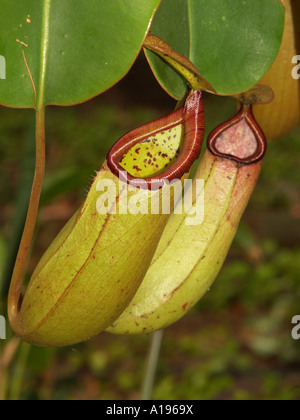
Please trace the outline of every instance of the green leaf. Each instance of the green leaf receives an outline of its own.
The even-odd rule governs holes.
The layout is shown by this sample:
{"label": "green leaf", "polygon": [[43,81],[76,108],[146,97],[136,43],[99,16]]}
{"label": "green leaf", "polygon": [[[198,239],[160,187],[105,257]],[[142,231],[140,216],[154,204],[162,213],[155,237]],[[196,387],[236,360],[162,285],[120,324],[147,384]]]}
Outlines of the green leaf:
{"label": "green leaf", "polygon": [[[261,79],[271,66],[278,52],[282,38],[284,23],[284,7],[280,0],[163,0],[151,26],[151,32],[164,40],[177,52],[189,58],[198,69],[201,74],[215,89],[220,95],[233,95],[247,90],[254,86]],[[158,81],[169,94],[177,99],[181,99],[186,91],[186,82],[173,69],[154,53],[146,50],[146,55]]]}
{"label": "green leaf", "polygon": [[40,107],[51,104],[68,105],[85,101],[109,88],[117,82],[128,72],[141,48],[154,13],[161,0],[149,0],[141,2],[140,0],[86,0],[82,1],[66,0],[1,0],[0,28],[0,54],[6,60],[6,80],[0,80],[0,104],[12,107]]}

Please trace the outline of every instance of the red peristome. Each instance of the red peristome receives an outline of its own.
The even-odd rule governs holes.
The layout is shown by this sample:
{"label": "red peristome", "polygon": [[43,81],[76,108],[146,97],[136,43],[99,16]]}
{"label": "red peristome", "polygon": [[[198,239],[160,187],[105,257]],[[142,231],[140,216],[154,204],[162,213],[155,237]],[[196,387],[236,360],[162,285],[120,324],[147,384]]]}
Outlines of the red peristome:
{"label": "red peristome", "polygon": [[[184,106],[164,117],[158,119],[140,127],[126,134],[113,145],[107,156],[107,165],[114,174],[133,186],[141,187],[141,180],[146,182],[148,189],[156,190],[163,187],[165,181],[171,182],[175,179],[181,179],[184,174],[188,173],[192,164],[200,155],[205,129],[205,123],[204,106],[201,91],[194,91],[188,98]],[[126,177],[123,176],[124,170],[119,164],[123,157],[134,145],[139,143],[144,139],[164,130],[170,129],[179,124],[183,124],[183,138],[181,150],[175,162],[167,169],[158,175],[147,178],[136,178],[126,172]]]}
{"label": "red peristome", "polygon": [[[211,153],[220,157],[230,159],[242,164],[249,165],[259,162],[265,155],[267,145],[265,136],[255,119],[252,110],[252,106],[243,105],[237,115],[228,121],[217,127],[209,136],[207,146]],[[237,131],[238,127],[243,125],[245,135],[244,139],[237,136]],[[252,137],[256,140],[256,149],[253,151]],[[222,147],[227,148],[228,152],[221,151]],[[223,146],[220,147],[223,139]],[[250,131],[247,133],[247,128]]]}

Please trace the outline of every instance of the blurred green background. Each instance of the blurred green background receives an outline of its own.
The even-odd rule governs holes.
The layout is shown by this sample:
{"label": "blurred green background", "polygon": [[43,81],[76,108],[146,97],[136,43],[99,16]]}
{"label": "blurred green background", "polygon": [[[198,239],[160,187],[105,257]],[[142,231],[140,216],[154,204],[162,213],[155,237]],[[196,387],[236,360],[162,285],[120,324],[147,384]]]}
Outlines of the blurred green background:
{"label": "blurred green background", "polygon": [[[153,399],[235,399],[300,399],[300,342],[291,339],[292,317],[300,313],[300,170],[300,127],[283,139],[270,143],[259,182],[242,222],[226,263],[212,289],[185,318],[165,330],[153,395]],[[148,68],[144,57],[140,56],[129,74],[113,88],[87,103],[68,108],[50,107],[46,112],[47,169],[35,242],[28,271],[32,272],[39,259],[57,233],[80,205],[96,170],[100,167],[110,146],[124,133],[142,124],[171,112],[176,103],[161,89]],[[0,341],[0,387],[9,399],[48,399],[53,400],[80,399],[139,399],[151,340],[150,336],[123,337],[103,333],[89,342],[63,349],[42,349],[22,343],[10,361],[13,332],[7,327],[7,341]],[[0,107],[0,278],[1,300],[0,315],[6,315],[7,288],[20,233],[24,220],[34,167],[34,112],[30,110],[17,110]],[[235,104],[225,99],[212,99],[207,97],[207,111],[208,131],[232,113]]]}

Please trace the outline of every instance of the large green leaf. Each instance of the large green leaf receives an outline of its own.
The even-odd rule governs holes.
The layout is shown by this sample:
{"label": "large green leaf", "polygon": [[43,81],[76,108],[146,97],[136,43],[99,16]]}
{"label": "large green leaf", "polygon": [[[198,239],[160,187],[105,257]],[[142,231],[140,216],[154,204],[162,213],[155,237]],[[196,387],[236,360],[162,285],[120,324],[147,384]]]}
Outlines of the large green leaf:
{"label": "large green leaf", "polygon": [[6,59],[6,80],[0,80],[0,104],[13,107],[35,107],[35,98],[34,85],[36,92],[37,107],[51,104],[69,105],[87,100],[112,86],[128,72],[141,48],[154,13],[161,0],[20,0],[0,0],[0,55]]}
{"label": "large green leaf", "polygon": [[[175,50],[189,58],[196,66],[202,75],[215,89],[219,94],[228,95],[235,94],[249,89],[261,79],[271,66],[278,52],[282,38],[284,23],[284,7],[280,0],[163,0],[151,26],[151,32],[163,39]],[[146,51],[147,58],[160,84],[174,97],[178,99],[182,98],[186,89],[186,83],[174,70],[152,51]]]}

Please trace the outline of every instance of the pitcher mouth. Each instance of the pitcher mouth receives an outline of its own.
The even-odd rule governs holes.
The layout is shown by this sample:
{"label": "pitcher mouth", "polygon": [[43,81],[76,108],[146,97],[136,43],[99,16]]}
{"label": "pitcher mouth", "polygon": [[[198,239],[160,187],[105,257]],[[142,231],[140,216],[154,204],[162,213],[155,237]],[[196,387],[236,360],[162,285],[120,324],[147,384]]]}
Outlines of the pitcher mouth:
{"label": "pitcher mouth", "polygon": [[264,156],[266,152],[267,146],[265,135],[259,126],[253,114],[252,106],[246,105],[243,104],[238,114],[228,121],[216,128],[209,136],[207,143],[207,147],[211,153],[219,157],[230,159],[242,164],[247,165],[253,164],[259,162]]}
{"label": "pitcher mouth", "polygon": [[[139,186],[141,180],[146,181],[147,188],[152,190],[162,188],[166,180],[169,182],[175,179],[181,179],[185,173],[189,173],[191,166],[195,160],[199,158],[204,136],[205,125],[204,106],[201,91],[195,91],[189,95],[184,106],[170,114],[136,129],[124,135],[110,150],[107,157],[107,165],[114,174],[122,179],[125,170],[126,174],[124,181],[133,186]],[[151,150],[147,151],[146,143],[150,143],[154,149],[156,145],[157,137],[168,146],[164,151],[157,155],[153,154]],[[133,160],[128,166],[132,165],[130,171],[126,165],[126,158]],[[147,167],[150,167],[148,174]],[[139,174],[145,172],[143,176]]]}

